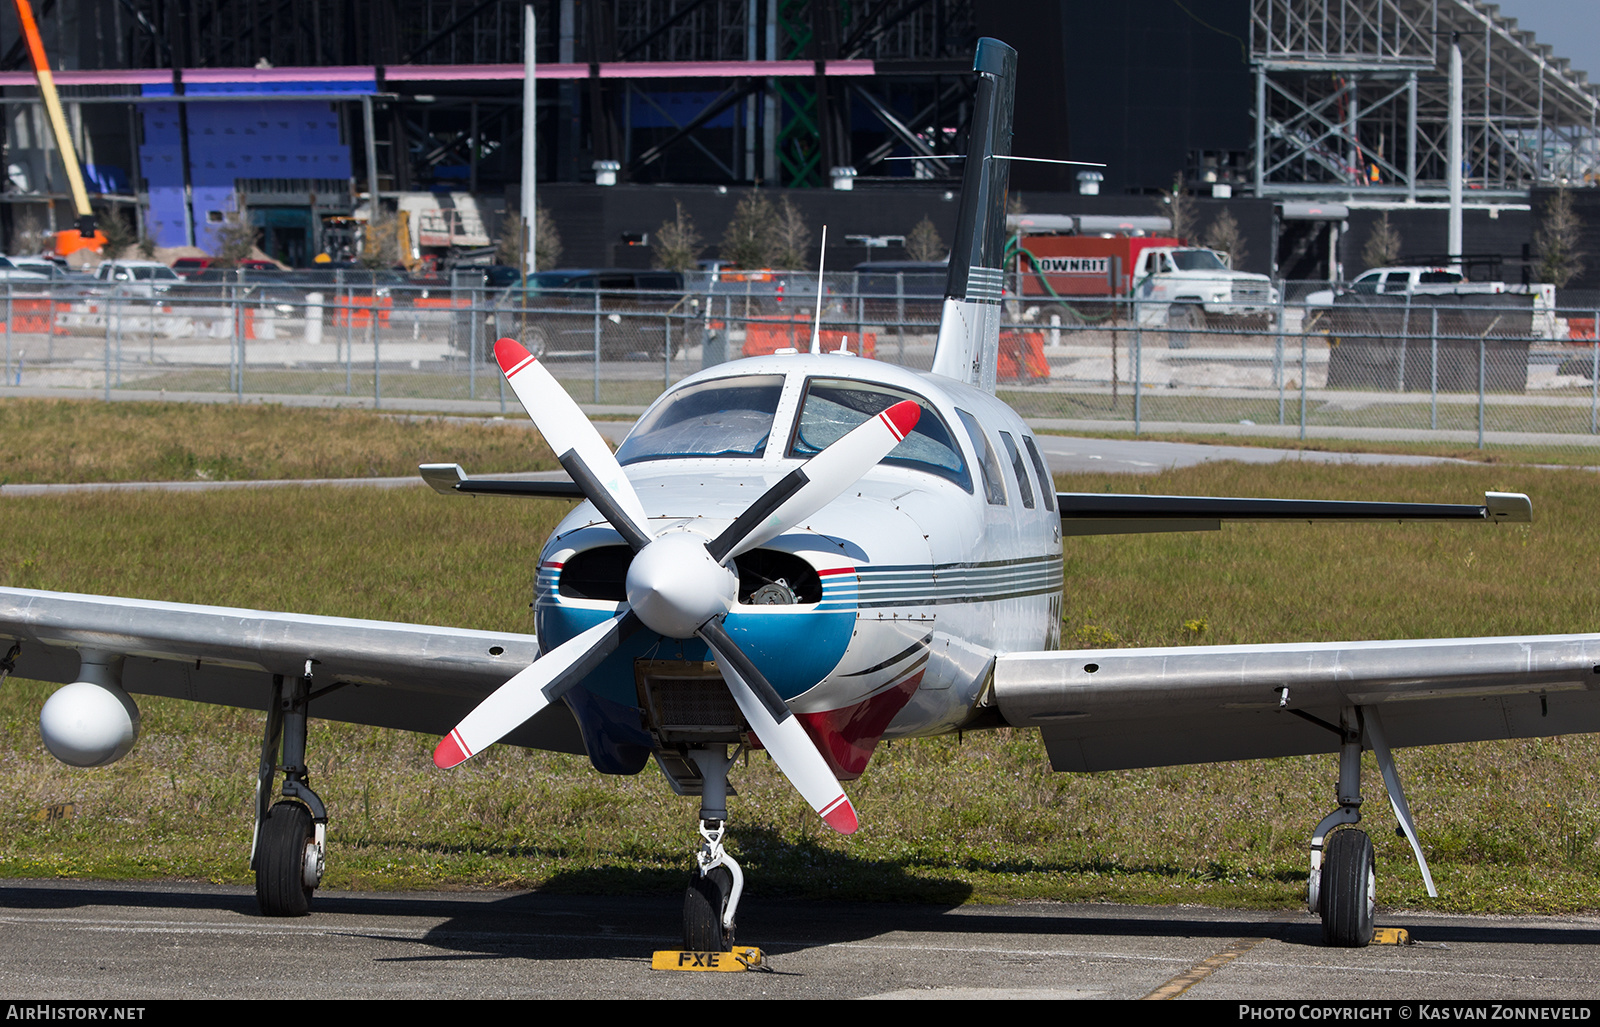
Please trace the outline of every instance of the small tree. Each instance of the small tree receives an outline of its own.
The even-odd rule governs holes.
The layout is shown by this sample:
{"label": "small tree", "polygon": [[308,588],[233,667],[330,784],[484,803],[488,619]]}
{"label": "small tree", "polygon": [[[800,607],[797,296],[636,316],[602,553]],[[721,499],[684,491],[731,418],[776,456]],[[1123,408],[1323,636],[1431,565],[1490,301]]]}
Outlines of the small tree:
{"label": "small tree", "polygon": [[[558,265],[563,248],[558,231],[547,209],[540,205],[536,210],[535,271],[550,270]],[[497,258],[501,263],[521,268],[525,242],[523,238],[523,220],[518,212],[512,211],[507,213],[502,222],[501,232],[497,245]]]}
{"label": "small tree", "polygon": [[1160,197],[1158,212],[1171,220],[1173,235],[1181,240],[1187,241],[1195,237],[1197,226],[1197,216],[1193,196],[1185,189],[1181,175],[1175,177],[1171,190]]}
{"label": "small tree", "polygon": [[1568,190],[1563,185],[1546,204],[1534,241],[1538,260],[1537,269],[1539,280],[1562,289],[1574,278],[1582,274],[1585,268],[1584,255],[1578,248],[1582,224],[1574,211]]}
{"label": "small tree", "polygon": [[10,252],[18,254],[35,254],[43,252],[53,246],[53,240],[44,222],[31,205],[22,205],[14,220]]}
{"label": "small tree", "polygon": [[741,268],[759,268],[769,266],[773,256],[773,237],[777,215],[771,203],[761,191],[751,190],[739,201],[732,219],[725,230],[720,249],[721,259]]}
{"label": "small tree", "polygon": [[907,255],[911,260],[921,262],[931,262],[944,259],[947,251],[944,243],[931,219],[925,215],[916,225],[906,237],[905,248]]}
{"label": "small tree", "polygon": [[784,270],[804,270],[809,268],[810,247],[810,232],[803,217],[788,196],[784,196],[775,211],[772,238],[771,267]]}
{"label": "small tree", "polygon": [[247,259],[252,255],[261,232],[249,219],[247,212],[242,204],[237,204],[234,209],[225,214],[221,226],[213,232],[213,251],[218,267],[229,268],[237,266],[240,261]]}
{"label": "small tree", "polygon": [[1388,212],[1384,211],[1379,221],[1374,223],[1362,251],[1362,262],[1367,269],[1394,265],[1400,260],[1402,241],[1400,233],[1390,224]]}
{"label": "small tree", "polygon": [[118,210],[108,210],[98,220],[98,228],[106,238],[106,242],[102,248],[102,254],[106,259],[115,260],[120,258],[128,249],[136,244],[137,240],[125,216]]}
{"label": "small tree", "polygon": [[366,227],[359,262],[365,267],[373,270],[393,267],[400,260],[399,220],[396,214],[385,212],[369,219]]}
{"label": "small tree", "polygon": [[675,202],[675,217],[662,223],[656,231],[652,248],[653,266],[666,270],[683,272],[694,269],[703,242],[695,229],[692,219],[684,209],[681,202]]}
{"label": "small tree", "polygon": [[1245,245],[1245,241],[1237,221],[1228,209],[1224,208],[1213,222],[1208,226],[1205,237],[1205,246],[1228,255],[1231,266],[1238,270],[1248,255]]}

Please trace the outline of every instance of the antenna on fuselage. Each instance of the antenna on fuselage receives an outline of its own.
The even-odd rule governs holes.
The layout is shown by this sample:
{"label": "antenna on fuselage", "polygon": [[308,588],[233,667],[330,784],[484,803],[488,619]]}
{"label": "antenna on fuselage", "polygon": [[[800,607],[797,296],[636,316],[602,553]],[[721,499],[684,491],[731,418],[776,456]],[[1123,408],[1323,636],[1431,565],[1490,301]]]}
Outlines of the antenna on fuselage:
{"label": "antenna on fuselage", "polygon": [[825,262],[826,232],[828,227],[824,225],[822,229],[819,257],[819,262],[817,296],[813,329],[810,343],[809,352],[813,354],[821,354],[820,327],[820,317],[822,306],[823,284],[823,274]]}

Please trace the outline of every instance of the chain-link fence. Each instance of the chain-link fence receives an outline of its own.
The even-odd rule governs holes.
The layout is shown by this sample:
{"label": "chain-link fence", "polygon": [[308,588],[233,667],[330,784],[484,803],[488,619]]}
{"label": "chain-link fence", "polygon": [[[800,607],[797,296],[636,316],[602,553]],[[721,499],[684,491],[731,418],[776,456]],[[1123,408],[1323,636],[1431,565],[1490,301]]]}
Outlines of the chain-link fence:
{"label": "chain-link fence", "polygon": [[[580,403],[640,410],[673,381],[733,358],[808,347],[819,287],[816,274],[621,278],[586,289],[491,289],[472,271],[424,282],[389,272],[332,271],[177,285],[2,282],[6,385],[145,392],[357,397],[391,408],[446,399],[515,408],[492,357],[493,341],[507,335],[536,351]],[[999,366],[1000,395],[1041,428],[1132,433],[1204,432],[1570,449],[1581,454],[1600,443],[1600,356],[1596,310],[1562,309],[1547,290],[1435,295],[1336,295],[1323,283],[1281,283],[1272,308],[1241,312],[1224,304],[1134,302],[1114,297],[1061,303],[1007,302]],[[823,276],[821,346],[926,370],[931,367],[943,286],[943,274],[888,270]]]}

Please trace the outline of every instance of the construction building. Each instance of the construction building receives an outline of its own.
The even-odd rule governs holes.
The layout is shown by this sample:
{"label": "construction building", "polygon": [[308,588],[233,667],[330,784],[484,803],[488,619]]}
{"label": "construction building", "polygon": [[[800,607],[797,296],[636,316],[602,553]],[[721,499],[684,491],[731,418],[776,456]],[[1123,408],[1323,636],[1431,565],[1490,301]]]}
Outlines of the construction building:
{"label": "construction building", "polygon": [[[971,103],[970,52],[981,34],[1005,39],[1020,50],[1016,153],[1107,164],[1101,173],[1060,165],[1017,165],[1012,185],[1035,210],[1145,213],[1176,182],[1199,198],[1202,221],[1226,204],[1258,242],[1249,266],[1289,277],[1335,276],[1369,219],[1387,211],[1421,250],[1444,255],[1452,45],[1461,53],[1466,252],[1490,251],[1515,264],[1545,189],[1597,185],[1597,89],[1552,48],[1479,0],[1239,0],[1201,5],[1170,0],[979,3],[960,0],[535,0],[536,161],[540,195],[561,229],[569,264],[647,262],[649,233],[683,200],[711,244],[744,189],[782,189],[808,215],[827,219],[844,259],[881,255],[924,214],[949,235]],[[161,245],[211,247],[216,230],[240,209],[260,228],[267,251],[293,265],[349,245],[351,219],[405,210],[415,251],[446,258],[490,246],[521,197],[525,3],[514,0],[43,0],[35,8],[94,200]],[[70,223],[65,183],[22,43],[0,54],[0,97],[6,105],[5,239]],[[0,39],[17,39],[14,11],[0,8]]]}

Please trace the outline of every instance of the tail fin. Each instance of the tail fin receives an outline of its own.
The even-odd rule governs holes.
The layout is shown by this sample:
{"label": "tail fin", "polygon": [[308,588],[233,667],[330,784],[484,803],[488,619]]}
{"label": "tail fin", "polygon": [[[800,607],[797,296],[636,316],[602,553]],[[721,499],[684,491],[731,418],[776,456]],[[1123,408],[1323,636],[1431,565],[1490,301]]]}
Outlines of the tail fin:
{"label": "tail fin", "polygon": [[1010,156],[1017,51],[997,39],[981,38],[975,51],[974,70],[979,78],[954,244],[951,251],[944,304],[932,371],[995,392],[1002,293],[1006,211],[1010,161],[991,159],[994,155]]}

